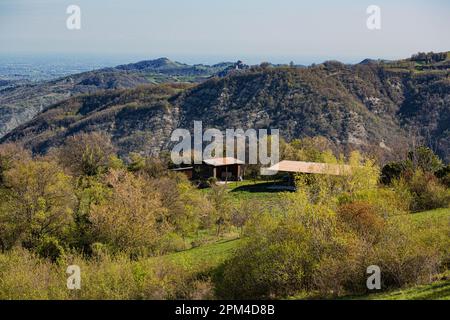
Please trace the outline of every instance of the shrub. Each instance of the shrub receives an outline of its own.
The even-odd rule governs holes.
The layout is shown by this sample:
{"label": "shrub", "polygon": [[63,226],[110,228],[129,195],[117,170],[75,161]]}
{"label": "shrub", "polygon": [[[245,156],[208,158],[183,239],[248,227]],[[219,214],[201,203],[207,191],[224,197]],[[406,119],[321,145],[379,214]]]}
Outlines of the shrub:
{"label": "shrub", "polygon": [[371,265],[378,265],[382,268],[383,289],[395,288],[414,283],[421,283],[438,273],[446,255],[440,244],[437,248],[436,243],[446,243],[432,234],[424,236],[429,233],[408,220],[409,215],[383,215],[375,203],[360,201],[347,202],[340,205],[336,214],[327,205],[310,203],[305,193],[300,191],[286,196],[285,210],[275,215],[264,214],[250,223],[245,230],[246,240],[235,256],[225,263],[222,272],[215,279],[219,297],[228,299],[283,298],[305,292],[311,295],[318,293],[322,297],[350,294],[361,294],[366,292],[366,268]]}
{"label": "shrub", "polygon": [[101,243],[97,242],[91,245],[91,254],[92,258],[101,259],[102,259],[108,256],[111,252],[110,253],[111,250],[105,245]]}
{"label": "shrub", "polygon": [[208,183],[210,187],[212,187],[216,185],[218,181],[216,177],[210,177],[207,179],[207,183]]}
{"label": "shrub", "polygon": [[[43,259],[24,249],[16,248],[4,254],[0,254],[0,300],[18,299],[31,300],[79,299],[84,300],[103,299],[107,300],[122,299],[130,300],[143,299],[205,299],[212,298],[213,290],[212,284],[207,278],[203,279],[198,278],[190,271],[182,267],[161,259],[152,260],[146,259],[135,261],[130,260],[128,255],[120,254],[114,256],[106,255],[89,260],[77,254],[68,254],[54,263],[47,259]],[[79,265],[81,272],[81,290],[68,290],[66,286],[68,274],[65,273],[68,265]]]}
{"label": "shrub", "polygon": [[184,239],[179,235],[171,232],[163,236],[159,242],[158,249],[159,254],[163,254],[172,252],[176,252],[181,251],[186,249],[186,243]]}
{"label": "shrub", "polygon": [[129,250],[135,253],[151,252],[156,246],[159,239],[166,229],[166,218],[167,211],[161,204],[161,197],[143,177],[136,177],[129,173],[120,170],[118,171],[112,170],[106,178],[107,182],[111,187],[112,194],[99,204],[92,204],[89,219],[96,234],[99,242],[105,243],[115,250]]}
{"label": "shrub", "polygon": [[411,208],[412,211],[418,211],[429,210],[437,208],[448,207],[450,203],[450,194],[449,190],[440,184],[438,180],[433,174],[424,172],[420,170],[416,170],[410,179],[408,185],[413,197]]}
{"label": "shrub", "polygon": [[420,230],[410,221],[403,216],[402,219],[394,219],[390,221],[384,231],[384,235],[378,243],[374,247],[372,253],[372,258],[373,264],[378,265],[382,271],[382,287],[385,289],[402,287],[406,285],[417,284],[430,281],[433,275],[438,273],[442,256],[434,246],[422,240],[424,236],[429,231],[425,230]]}
{"label": "shrub", "polygon": [[393,162],[386,164],[383,168],[381,174],[381,182],[386,185],[390,184],[395,180],[399,179],[402,175],[406,169],[406,165],[405,162]]}
{"label": "shrub", "polygon": [[437,172],[436,171],[436,176],[440,179],[441,183],[447,187],[448,188],[450,188],[450,165],[447,165]]}
{"label": "shrub", "polygon": [[291,202],[287,216],[279,218],[267,215],[260,216],[246,231],[249,238],[232,259],[225,264],[223,274],[217,281],[218,295],[223,298],[239,299],[260,298],[278,298],[294,294],[301,290],[310,290],[314,288],[314,276],[320,259],[325,256],[345,256],[346,243],[336,236],[334,213],[325,207],[317,205],[313,206],[307,204],[306,195],[299,197],[288,197]]}
{"label": "shrub", "polygon": [[338,196],[338,204],[341,205],[357,202],[364,202],[371,205],[381,217],[386,218],[392,216],[406,214],[409,210],[412,196],[406,186],[401,186],[405,189],[401,189],[399,184],[399,190],[394,190],[382,187],[365,190],[361,190],[352,194],[345,193]]}
{"label": "shrub", "polygon": [[412,163],[412,164],[415,169],[419,169],[425,172],[434,173],[441,169],[443,167],[441,159],[436,155],[434,153],[431,149],[427,147],[421,146],[412,151],[408,153],[408,158]]}
{"label": "shrub", "polygon": [[4,173],[4,182],[7,189],[1,190],[2,200],[0,204],[0,235],[3,246],[6,250],[16,244],[21,244],[29,248],[36,248],[47,237],[62,240],[67,237],[73,222],[73,208],[75,204],[75,197],[70,179],[54,161],[38,160],[31,160],[15,163],[11,169]]}
{"label": "shrub", "polygon": [[[309,201],[315,203],[319,203],[331,205],[334,200],[339,196],[343,194],[354,195],[361,191],[373,190],[377,188],[379,177],[379,169],[373,161],[369,159],[365,159],[360,153],[355,151],[350,154],[348,165],[351,170],[350,174],[342,176],[324,175],[315,175],[301,174],[297,175],[296,180],[297,189],[305,190],[308,196]],[[332,163],[331,158],[330,163]]]}
{"label": "shrub", "polygon": [[51,237],[45,237],[40,243],[36,251],[39,255],[40,256],[44,258],[48,258],[50,261],[55,262],[64,256],[65,252],[64,248],[60,245],[60,243],[57,238]]}
{"label": "shrub", "polygon": [[5,300],[18,299],[22,300],[39,299],[65,299],[69,298],[66,282],[67,276],[64,271],[59,265],[52,263],[48,260],[40,258],[26,249],[17,248],[4,254],[0,254],[0,299]]}
{"label": "shrub", "polygon": [[384,228],[385,219],[376,212],[376,208],[372,204],[365,202],[360,201],[342,205],[338,209],[338,218],[344,225],[348,226],[366,240],[373,242],[381,236]]}

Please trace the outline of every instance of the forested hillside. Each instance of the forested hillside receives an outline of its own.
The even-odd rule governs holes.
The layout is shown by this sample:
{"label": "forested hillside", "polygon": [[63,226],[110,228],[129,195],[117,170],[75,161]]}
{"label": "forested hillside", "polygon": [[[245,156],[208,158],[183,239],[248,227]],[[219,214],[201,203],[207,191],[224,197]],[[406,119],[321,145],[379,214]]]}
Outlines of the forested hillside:
{"label": "forested hillside", "polygon": [[113,142],[121,154],[135,151],[147,154],[155,154],[169,147],[170,134],[174,128],[191,128],[194,120],[203,120],[204,127],[227,128],[279,128],[283,138],[287,140],[309,136],[325,136],[342,151],[357,149],[371,152],[382,158],[391,158],[401,154],[412,144],[425,143],[440,154],[447,162],[450,158],[449,130],[450,98],[450,81],[448,68],[431,68],[434,62],[426,63],[427,70],[415,61],[409,59],[395,62],[367,61],[357,65],[345,65],[338,62],[329,62],[307,68],[259,66],[231,73],[224,77],[216,77],[197,85],[153,85],[130,89],[113,90],[78,96],[53,105],[45,110],[34,119],[5,136],[2,141],[19,141],[32,148],[35,152],[44,152],[53,146],[59,145],[68,137],[80,132],[104,131],[111,134]]}
{"label": "forested hillside", "polygon": [[37,114],[51,105],[80,94],[92,93],[102,90],[134,88],[142,84],[149,84],[185,82],[200,82],[214,75],[227,69],[232,63],[224,63],[212,66],[204,65],[189,65],[171,61],[167,57],[154,60],[142,61],[137,63],[76,74],[54,80],[35,83],[16,84],[8,82],[0,83],[0,137],[9,132],[19,125],[31,119]]}

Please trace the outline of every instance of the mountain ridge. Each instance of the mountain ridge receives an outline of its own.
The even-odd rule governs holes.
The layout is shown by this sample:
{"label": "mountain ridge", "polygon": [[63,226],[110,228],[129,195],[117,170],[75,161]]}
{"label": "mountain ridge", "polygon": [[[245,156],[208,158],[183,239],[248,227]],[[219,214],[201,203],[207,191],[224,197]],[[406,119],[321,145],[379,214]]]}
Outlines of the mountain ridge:
{"label": "mountain ridge", "polygon": [[0,138],[19,125],[29,120],[48,106],[78,94],[91,93],[100,90],[105,90],[129,88],[134,88],[143,84],[174,82],[201,82],[229,67],[233,63],[223,63],[211,66],[205,65],[196,65],[192,66],[171,61],[165,57],[153,60],[146,60],[136,63],[109,68],[105,68],[67,76],[53,80],[15,86],[10,82],[5,82],[0,89]]}
{"label": "mountain ridge", "polygon": [[221,77],[215,77],[196,85],[154,85],[133,89],[121,89],[74,97],[48,108],[27,124],[22,125],[5,136],[0,142],[18,141],[38,152],[45,152],[54,146],[60,145],[69,136],[82,132],[103,131],[111,134],[114,143],[123,156],[132,151],[148,154],[156,154],[171,147],[170,134],[176,128],[191,128],[194,120],[202,120],[205,128],[256,128],[279,128],[284,139],[289,140],[310,136],[324,136],[342,150],[360,149],[374,153],[379,153],[381,158],[388,160],[405,152],[414,137],[431,146],[448,162],[450,158],[450,128],[450,80],[447,70],[418,70],[414,61],[402,61],[349,65],[331,61],[306,68],[256,66]]}

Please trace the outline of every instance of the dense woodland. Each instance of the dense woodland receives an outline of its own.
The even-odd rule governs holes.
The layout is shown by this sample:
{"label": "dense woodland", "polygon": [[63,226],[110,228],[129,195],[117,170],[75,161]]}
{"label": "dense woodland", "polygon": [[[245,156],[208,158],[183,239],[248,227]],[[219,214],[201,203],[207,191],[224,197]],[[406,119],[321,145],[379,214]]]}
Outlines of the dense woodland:
{"label": "dense woodland", "polygon": [[71,75],[57,79],[23,84],[0,80],[0,137],[11,131],[19,125],[27,122],[44,109],[54,104],[80,94],[90,94],[105,90],[130,89],[145,84],[174,83],[197,83],[219,73],[227,73],[227,69],[232,67],[233,63],[223,63],[211,66],[207,65],[189,65],[171,61],[167,57],[154,60],[144,61],[110,68],[102,69]]}
{"label": "dense woodland", "polygon": [[[447,272],[450,261],[450,247],[448,215],[442,220],[429,219],[418,222],[414,217],[416,212],[437,208],[448,208],[450,201],[450,169],[427,147],[417,147],[395,162],[383,166],[373,157],[354,150],[345,156],[333,149],[333,143],[324,137],[307,138],[282,143],[281,154],[284,159],[350,164],[352,176],[296,175],[297,191],[275,193],[261,197],[231,191],[229,186],[211,185],[206,189],[197,189],[198,181],[188,181],[184,175],[172,172],[167,156],[149,157],[134,153],[120,157],[109,135],[97,133],[84,133],[68,137],[62,145],[47,149],[45,154],[33,154],[21,145],[10,143],[0,145],[0,299],[185,299],[228,298],[275,299],[293,297],[331,297],[366,294],[366,267],[377,264],[383,271],[383,291],[439,280]],[[66,267],[75,264],[82,269],[82,289],[73,291],[66,289]],[[211,257],[206,250],[213,243],[224,240],[224,247],[231,235],[236,245],[222,258]],[[203,249],[202,263],[194,265],[176,256],[180,253],[196,252]],[[263,182],[253,167],[247,167],[248,187]]]}

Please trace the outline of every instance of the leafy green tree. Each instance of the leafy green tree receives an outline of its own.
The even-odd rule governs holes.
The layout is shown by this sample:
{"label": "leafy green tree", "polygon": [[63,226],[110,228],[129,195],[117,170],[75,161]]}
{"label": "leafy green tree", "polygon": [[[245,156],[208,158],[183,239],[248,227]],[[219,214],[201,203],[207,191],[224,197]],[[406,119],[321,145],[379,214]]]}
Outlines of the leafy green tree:
{"label": "leafy green tree", "polygon": [[442,162],[439,158],[430,148],[421,146],[416,149],[408,153],[408,158],[412,163],[414,168],[419,168],[425,172],[429,172],[434,173],[440,170],[443,166]]}
{"label": "leafy green tree", "polygon": [[215,219],[215,223],[217,230],[217,235],[220,235],[224,227],[229,223],[230,215],[232,208],[229,195],[227,185],[218,185],[214,184],[211,188],[211,192],[209,193],[208,197],[214,208],[215,214],[214,213]]}
{"label": "leafy green tree", "polygon": [[444,167],[437,172],[436,171],[436,175],[441,181],[445,186],[450,187],[450,165],[448,165]]}
{"label": "leafy green tree", "polygon": [[167,209],[162,206],[160,194],[144,178],[122,170],[111,170],[106,178],[106,183],[111,187],[111,194],[104,199],[106,200],[99,203],[91,204],[89,219],[98,238],[98,242],[109,245],[114,250],[125,250],[135,253],[151,253],[156,247],[161,235],[167,232]]}
{"label": "leafy green tree", "polygon": [[132,172],[138,172],[144,170],[145,166],[145,157],[137,153],[130,153],[129,158],[130,158],[130,162],[128,166],[128,170]]}
{"label": "leafy green tree", "polygon": [[23,160],[27,160],[31,159],[31,153],[23,148],[22,146],[12,143],[9,143],[0,145],[0,186],[3,182],[3,175],[7,170],[11,169],[16,162]]}
{"label": "leafy green tree", "polygon": [[71,244],[83,252],[90,253],[93,245],[97,240],[95,231],[90,220],[91,208],[95,205],[99,205],[105,202],[111,195],[112,191],[105,183],[96,177],[87,176],[83,176],[78,179],[76,188],[77,202],[77,206],[74,215],[74,220],[75,224],[72,231]]}
{"label": "leafy green tree", "polygon": [[115,148],[112,144],[109,136],[102,133],[92,132],[94,133],[84,133],[74,136],[68,138],[63,146],[56,151],[58,160],[64,167],[69,169],[74,175],[78,176],[82,175],[93,176],[106,171],[111,157],[114,153]]}
{"label": "leafy green tree", "polygon": [[381,175],[381,182],[386,185],[388,185],[392,183],[395,179],[399,179],[405,171],[408,165],[404,162],[390,162],[383,167]]}
{"label": "leafy green tree", "polygon": [[9,248],[17,243],[29,248],[36,248],[45,237],[52,237],[59,239],[65,239],[73,222],[73,209],[75,205],[75,198],[71,180],[56,163],[43,160],[27,160],[22,162],[15,163],[11,169],[5,172],[4,179],[6,189],[2,190],[2,202],[0,206],[0,226],[3,248]]}

